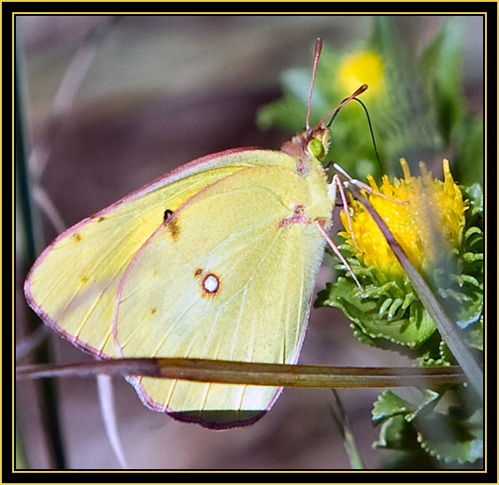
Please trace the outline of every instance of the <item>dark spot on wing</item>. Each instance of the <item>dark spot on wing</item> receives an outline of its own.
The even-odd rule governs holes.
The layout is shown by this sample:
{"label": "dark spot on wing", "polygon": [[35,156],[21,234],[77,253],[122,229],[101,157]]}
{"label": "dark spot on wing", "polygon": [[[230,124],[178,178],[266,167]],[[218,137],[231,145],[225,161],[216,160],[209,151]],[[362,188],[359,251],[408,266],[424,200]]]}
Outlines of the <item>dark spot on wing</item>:
{"label": "dark spot on wing", "polygon": [[156,308],[152,308],[151,310],[151,314],[155,314],[157,310]]}
{"label": "dark spot on wing", "polygon": [[173,215],[173,211],[168,209],[166,209],[164,213],[164,222],[165,224],[169,223],[169,222]]}
{"label": "dark spot on wing", "polygon": [[171,234],[174,241],[176,241],[178,238],[180,230],[178,220],[174,217],[174,213],[171,209],[166,209],[164,212],[164,217],[163,224],[164,224],[166,228],[168,228]]}
{"label": "dark spot on wing", "polygon": [[195,273],[194,274],[195,277],[197,277],[201,275],[202,273],[202,269],[196,269]]}
{"label": "dark spot on wing", "polygon": [[101,216],[100,216],[97,220],[98,223],[102,222],[107,219],[105,218],[107,217]]}
{"label": "dark spot on wing", "polygon": [[78,232],[74,232],[76,233],[73,233],[71,237],[72,237],[73,240],[77,242],[81,241],[81,237],[79,233]]}

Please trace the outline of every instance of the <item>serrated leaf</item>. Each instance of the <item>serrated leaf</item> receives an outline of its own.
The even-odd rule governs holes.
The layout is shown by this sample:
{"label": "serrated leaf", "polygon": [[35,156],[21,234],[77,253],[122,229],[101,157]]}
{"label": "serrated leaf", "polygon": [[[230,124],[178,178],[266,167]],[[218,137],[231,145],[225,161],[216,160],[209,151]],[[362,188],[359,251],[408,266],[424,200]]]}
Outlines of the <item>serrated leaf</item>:
{"label": "serrated leaf", "polygon": [[416,432],[411,424],[404,420],[403,416],[394,416],[383,423],[381,427],[379,438],[376,442],[373,443],[373,447],[377,448],[401,450],[407,451],[410,450],[418,451],[417,436]]}
{"label": "serrated leaf", "polygon": [[[355,283],[348,279],[340,277],[335,283],[328,285],[326,290],[319,293],[316,306],[332,306],[340,309],[356,326],[357,330],[371,339],[385,339],[393,343],[413,348],[417,348],[433,334],[435,327],[433,322],[420,303],[416,301],[405,311],[393,314],[385,311],[387,296],[382,298],[377,288],[366,287],[365,291],[368,296],[367,298],[361,294]],[[403,300],[396,297],[390,304],[390,310],[396,306],[397,311],[402,305]],[[389,286],[384,286],[385,291]],[[371,288],[373,293],[369,294]]]}
{"label": "serrated leaf", "polygon": [[418,441],[423,449],[433,456],[448,463],[454,462],[465,463],[472,463],[479,459],[483,458],[483,417],[482,410],[478,409],[468,419],[457,419],[452,416],[441,413],[433,413],[416,423],[416,427],[418,431]]}
{"label": "serrated leaf", "polygon": [[[402,398],[393,392],[386,390],[381,393],[374,404],[372,414],[374,426],[379,424],[379,423],[397,415],[403,415],[405,420],[410,423],[413,420],[423,411],[427,412],[432,409],[436,402],[440,397],[441,393],[428,389],[422,391],[419,399],[414,399],[410,401]],[[429,407],[429,409],[424,409]]]}
{"label": "serrated leaf", "polygon": [[403,399],[391,391],[385,389],[378,397],[374,404],[372,414],[373,424],[376,425],[394,416],[408,413],[412,411],[414,407],[410,402]]}
{"label": "serrated leaf", "polygon": [[[373,445],[379,448],[395,449],[415,452],[418,447],[434,457],[447,463],[456,462],[461,464],[472,463],[483,457],[483,412],[474,394],[461,386],[452,390],[441,388],[440,391],[424,390],[419,399],[404,400],[391,391],[383,391],[375,402],[373,410],[373,421],[375,425],[382,423],[378,441]],[[445,412],[437,409],[443,406],[436,406],[445,392],[448,397],[443,407],[448,406]],[[448,405],[454,401],[457,405]]]}
{"label": "serrated leaf", "polygon": [[439,351],[441,359],[440,358],[441,365],[449,364],[454,362],[455,360],[450,351],[450,350],[444,341],[441,341],[439,347]]}
{"label": "serrated leaf", "polygon": [[425,389],[422,393],[422,400],[418,403],[413,412],[410,413],[405,416],[406,421],[410,422],[414,420],[416,417],[422,413],[425,414],[429,410],[426,408],[433,408],[436,402],[442,395],[438,392],[434,391],[430,389]]}

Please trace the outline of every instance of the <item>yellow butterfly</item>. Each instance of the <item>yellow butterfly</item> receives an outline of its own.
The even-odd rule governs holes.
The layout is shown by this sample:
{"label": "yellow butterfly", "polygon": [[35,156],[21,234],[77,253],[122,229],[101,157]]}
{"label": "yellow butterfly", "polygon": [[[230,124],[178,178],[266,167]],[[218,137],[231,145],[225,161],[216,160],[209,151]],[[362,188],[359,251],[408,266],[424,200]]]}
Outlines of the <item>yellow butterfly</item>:
{"label": "yellow butterfly", "polygon": [[[336,194],[336,186],[328,183],[321,160],[327,152],[330,131],[324,120],[350,99],[360,94],[359,90],[312,127],[307,129],[284,145],[280,151],[257,149],[236,149],[210,155],[191,162],[72,227],[58,237],[38,258],[25,283],[25,294],[30,305],[49,326],[78,347],[100,358],[139,357],[180,357],[291,364],[297,362],[305,331],[316,274],[322,259]],[[260,418],[276,401],[282,389],[262,386],[204,383],[131,376],[130,380],[145,405],[155,410],[167,412],[180,419],[220,428],[251,423]],[[314,78],[320,48],[319,44],[314,65]]]}

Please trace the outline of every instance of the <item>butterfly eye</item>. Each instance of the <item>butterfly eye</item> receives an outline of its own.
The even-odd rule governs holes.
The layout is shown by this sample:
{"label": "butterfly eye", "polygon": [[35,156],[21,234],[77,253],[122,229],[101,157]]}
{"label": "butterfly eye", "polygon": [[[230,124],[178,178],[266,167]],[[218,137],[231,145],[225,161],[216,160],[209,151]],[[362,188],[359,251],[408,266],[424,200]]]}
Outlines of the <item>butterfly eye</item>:
{"label": "butterfly eye", "polygon": [[310,140],[307,146],[307,151],[311,153],[315,158],[320,160],[321,159],[325,156],[325,150],[324,146],[322,142],[319,138],[312,138],[314,139]]}

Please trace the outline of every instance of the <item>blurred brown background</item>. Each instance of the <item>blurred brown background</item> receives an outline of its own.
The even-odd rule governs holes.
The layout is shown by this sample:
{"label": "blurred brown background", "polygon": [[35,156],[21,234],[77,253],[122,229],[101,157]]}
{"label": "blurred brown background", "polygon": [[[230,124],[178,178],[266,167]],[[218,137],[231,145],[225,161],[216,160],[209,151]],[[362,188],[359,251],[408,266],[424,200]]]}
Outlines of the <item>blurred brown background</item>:
{"label": "blurred brown background", "polygon": [[[320,35],[326,45],[339,49],[354,45],[370,29],[368,16],[127,16],[112,21],[106,16],[18,16],[17,33],[22,72],[28,151],[38,143],[50,150],[41,182],[68,226],[106,206],[174,168],[197,157],[228,148],[250,146],[278,149],[288,136],[276,131],[262,133],[255,125],[256,109],[280,95],[279,78],[284,68],[312,66],[314,39]],[[253,426],[218,432],[179,422],[143,407],[132,388],[121,379],[115,379],[117,414],[121,436],[130,467],[144,469],[347,469],[351,467],[329,408],[332,398],[329,390],[286,389],[270,413]],[[105,435],[94,378],[65,378],[58,381],[64,438],[70,468],[111,469],[119,467]],[[405,365],[409,361],[397,354],[369,348],[356,340],[340,312],[332,309],[313,309],[300,363],[340,365]],[[379,432],[372,428],[370,410],[379,390],[340,390],[366,467],[377,469],[390,459],[390,452],[370,449]],[[102,38],[95,48],[95,56],[72,106],[55,128],[47,123],[59,85],[71,60],[90,32],[100,25]],[[33,385],[24,382],[17,385],[17,405],[32,467],[47,468],[44,441],[41,437]],[[467,17],[465,79],[471,102],[481,104],[483,30],[481,18]],[[409,43],[418,43],[430,38],[442,18],[434,17],[400,17]],[[59,362],[75,362],[91,358],[52,334]],[[17,333],[21,339],[27,310],[20,288],[24,275],[18,274]],[[321,290],[331,274],[326,266],[320,273],[316,285]],[[45,223],[47,244],[57,233]]]}

